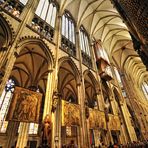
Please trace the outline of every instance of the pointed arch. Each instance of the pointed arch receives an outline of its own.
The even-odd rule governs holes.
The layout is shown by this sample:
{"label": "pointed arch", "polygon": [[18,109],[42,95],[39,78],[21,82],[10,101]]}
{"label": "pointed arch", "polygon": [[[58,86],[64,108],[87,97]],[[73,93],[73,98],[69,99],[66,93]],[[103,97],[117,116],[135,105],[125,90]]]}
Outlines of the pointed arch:
{"label": "pointed arch", "polygon": [[91,80],[95,87],[96,90],[96,92],[98,88],[99,90],[99,85],[93,73],[88,69],[83,72],[84,79],[88,74],[88,76]]}
{"label": "pointed arch", "polygon": [[19,54],[23,48],[24,47],[27,45],[35,44],[37,45],[42,49],[46,56],[47,60],[49,64],[49,68],[52,68],[54,64],[54,57],[49,47],[44,41],[39,38],[35,37],[29,37],[31,36],[25,37],[27,36],[23,37],[22,37],[19,42],[17,48],[17,54]]}
{"label": "pointed arch", "polygon": [[67,62],[68,62],[68,63],[71,67],[72,68],[74,73],[73,73],[76,78],[77,83],[81,82],[80,81],[80,73],[78,69],[78,68],[74,62],[70,57],[66,56],[59,59],[59,63],[58,66],[59,64],[58,70],[58,72],[60,67],[63,63]]}
{"label": "pointed arch", "polygon": [[12,27],[12,26],[9,22],[6,17],[4,17],[1,13],[0,15],[0,52],[2,49],[1,49],[3,46],[3,50],[5,48],[7,48],[12,41],[15,33]]}
{"label": "pointed arch", "polygon": [[89,107],[92,108],[98,108],[97,93],[99,89],[99,86],[96,79],[95,78],[95,77],[92,72],[88,69],[84,71],[83,74],[84,78],[85,92],[85,98],[87,102]]}

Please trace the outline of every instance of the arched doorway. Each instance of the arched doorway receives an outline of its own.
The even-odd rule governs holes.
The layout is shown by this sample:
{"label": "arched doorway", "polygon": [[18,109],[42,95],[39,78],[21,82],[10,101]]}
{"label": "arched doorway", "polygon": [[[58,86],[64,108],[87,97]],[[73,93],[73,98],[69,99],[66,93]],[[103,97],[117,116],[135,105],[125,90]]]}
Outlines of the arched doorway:
{"label": "arched doorway", "polygon": [[[40,113],[39,117],[39,123],[29,123],[27,137],[28,141],[25,146],[35,145],[39,145],[40,133],[40,127],[42,120],[42,116],[44,109],[45,91],[46,93],[47,77],[49,72],[49,68],[52,67],[53,61],[53,59],[49,49],[48,48],[41,40],[35,39],[27,39],[20,42],[19,45],[18,54],[11,73],[10,77],[14,79],[17,83],[16,82],[16,86],[30,90],[37,93],[41,93],[42,95],[42,100]],[[21,127],[24,123],[21,122],[21,125],[19,122],[11,121],[10,120],[8,127],[4,127],[7,129],[8,139],[6,145],[6,147],[15,146],[17,142],[19,134],[23,132]],[[7,109],[8,111],[9,107],[9,105]],[[31,140],[34,139],[36,140]]]}
{"label": "arched doorway", "polygon": [[[60,114],[56,115],[58,116],[57,119],[60,116],[62,116],[61,131],[61,145],[67,145],[72,141],[73,141],[75,145],[79,145],[79,142],[80,138],[78,138],[80,127],[79,121],[80,117],[79,115],[78,118],[76,116],[77,112],[79,114],[79,109],[80,109],[78,97],[78,93],[77,86],[79,77],[79,73],[77,68],[73,61],[69,58],[66,57],[59,60],[59,64],[58,83],[58,90],[60,93],[62,97],[62,115]],[[61,111],[60,112],[61,114]]]}

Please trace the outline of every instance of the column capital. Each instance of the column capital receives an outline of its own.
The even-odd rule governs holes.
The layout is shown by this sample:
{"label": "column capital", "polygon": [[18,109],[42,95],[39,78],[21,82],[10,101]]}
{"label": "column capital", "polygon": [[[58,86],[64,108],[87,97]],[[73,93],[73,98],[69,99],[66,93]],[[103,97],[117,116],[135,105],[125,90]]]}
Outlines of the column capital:
{"label": "column capital", "polygon": [[60,14],[56,17],[61,18],[62,18],[62,15]]}
{"label": "column capital", "polygon": [[79,35],[79,31],[77,29],[76,34],[77,35]]}
{"label": "column capital", "polygon": [[75,85],[80,86],[81,84],[81,82],[79,82]]}
{"label": "column capital", "polygon": [[53,69],[49,69],[48,72],[48,73],[52,73],[53,71]]}

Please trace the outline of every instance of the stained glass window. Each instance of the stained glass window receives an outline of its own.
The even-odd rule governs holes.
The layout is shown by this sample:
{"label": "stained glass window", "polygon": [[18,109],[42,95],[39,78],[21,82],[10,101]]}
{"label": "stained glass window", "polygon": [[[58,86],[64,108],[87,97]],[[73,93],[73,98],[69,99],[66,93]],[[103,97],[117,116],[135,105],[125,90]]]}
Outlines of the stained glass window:
{"label": "stained glass window", "polygon": [[88,36],[84,28],[82,27],[81,27],[79,32],[80,38],[80,46],[82,51],[89,56],[90,56],[90,52],[89,41]]}
{"label": "stained glass window", "polygon": [[70,126],[66,126],[66,134],[67,136],[71,136],[72,134],[72,130]]}
{"label": "stained glass window", "polygon": [[39,125],[35,123],[30,123],[29,128],[29,134],[37,134],[38,132],[38,127]]}
{"label": "stained glass window", "polygon": [[41,18],[44,20],[50,25],[54,28],[55,27],[55,23],[57,10],[56,5],[52,2],[47,1],[49,0],[40,0],[40,1],[37,8],[35,13]]}
{"label": "stained glass window", "polygon": [[5,133],[8,125],[8,123],[9,122],[5,121],[8,110],[10,105],[11,99],[12,98],[15,85],[14,81],[11,79],[9,80],[8,81],[4,90],[0,98],[0,131],[1,133]]}
{"label": "stained glass window", "polygon": [[63,14],[62,19],[62,35],[64,36],[70,41],[74,44],[75,44],[75,31],[74,22],[72,18],[68,12],[67,12]]}

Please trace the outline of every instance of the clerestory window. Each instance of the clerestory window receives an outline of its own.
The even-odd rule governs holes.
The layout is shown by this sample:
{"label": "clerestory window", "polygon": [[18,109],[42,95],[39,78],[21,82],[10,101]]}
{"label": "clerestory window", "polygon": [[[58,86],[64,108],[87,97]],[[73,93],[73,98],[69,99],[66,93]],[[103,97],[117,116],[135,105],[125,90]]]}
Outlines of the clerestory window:
{"label": "clerestory window", "polygon": [[62,35],[65,37],[74,44],[75,44],[75,28],[74,30],[75,26],[74,28],[74,22],[71,16],[68,12],[67,12],[63,14],[62,19]]}
{"label": "clerestory window", "polygon": [[90,52],[89,41],[87,33],[84,28],[84,27],[81,26],[80,29],[79,33],[80,37],[80,45],[82,52],[84,52],[86,55],[90,56],[91,55]]}
{"label": "clerestory window", "polygon": [[87,33],[83,26],[81,26],[79,32],[80,45],[82,56],[83,63],[87,65],[88,67],[92,67],[91,55],[89,42],[89,38]]}
{"label": "clerestory window", "polygon": [[49,0],[40,0],[37,8],[35,14],[45,21],[54,28],[55,26],[55,22],[56,18],[57,10],[56,4],[52,2]]}
{"label": "clerestory window", "polygon": [[62,28],[61,32],[62,30],[62,35],[61,46],[63,50],[70,54],[74,56],[76,56],[75,43],[75,28],[74,21],[71,15],[67,12],[65,12],[62,17]]}
{"label": "clerestory window", "polygon": [[52,0],[40,0],[38,6],[36,10],[35,15],[32,21],[31,27],[36,31],[44,36],[45,38],[50,40],[51,41],[53,40],[55,24],[56,20],[57,10],[57,5],[54,1],[54,0],[50,1]]}

